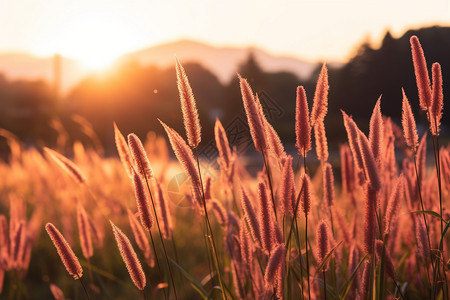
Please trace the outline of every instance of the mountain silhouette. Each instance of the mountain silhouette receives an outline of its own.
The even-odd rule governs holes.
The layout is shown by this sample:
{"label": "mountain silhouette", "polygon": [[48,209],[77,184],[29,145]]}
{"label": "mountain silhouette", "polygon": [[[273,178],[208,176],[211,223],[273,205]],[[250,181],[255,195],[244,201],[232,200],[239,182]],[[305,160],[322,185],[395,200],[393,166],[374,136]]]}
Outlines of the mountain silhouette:
{"label": "mountain silhouette", "polygon": [[[237,70],[239,65],[245,60],[250,52],[254,54],[263,69],[269,72],[285,71],[292,72],[300,78],[306,78],[310,76],[314,69],[316,63],[287,56],[277,56],[255,47],[216,47],[205,43],[187,40],[177,41],[158,45],[134,52],[125,54],[117,59],[116,64],[121,64],[131,62],[137,63],[142,66],[154,65],[160,67],[166,67],[173,66],[176,56],[182,63],[191,62],[199,63],[213,72],[223,84],[228,83]],[[54,81],[53,70],[53,57],[37,57],[29,53],[0,53],[0,74],[11,80],[37,80],[42,79],[50,83]],[[62,57],[61,62],[61,91],[66,93],[83,79],[93,72],[84,67],[81,62],[74,59]]]}
{"label": "mountain silhouette", "polygon": [[286,71],[291,72],[301,78],[308,78],[314,70],[315,64],[316,63],[288,56],[279,56],[273,55],[257,47],[233,47],[229,46],[223,47],[216,47],[205,43],[189,40],[178,41],[159,45],[125,55],[118,60],[121,61],[133,61],[143,65],[155,65],[164,67],[173,65],[176,57],[182,62],[198,62],[213,72],[219,79],[223,83],[228,83],[235,74],[238,69],[239,64],[246,60],[250,51],[255,56],[262,68],[268,72]]}

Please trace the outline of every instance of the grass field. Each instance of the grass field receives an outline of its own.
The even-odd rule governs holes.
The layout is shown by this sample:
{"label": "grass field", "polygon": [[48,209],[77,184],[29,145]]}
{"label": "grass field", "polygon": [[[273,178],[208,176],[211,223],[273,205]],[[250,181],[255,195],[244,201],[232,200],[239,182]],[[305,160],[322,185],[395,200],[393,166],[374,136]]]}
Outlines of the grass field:
{"label": "grass field", "polygon": [[[429,75],[419,39],[411,37],[411,45],[420,103],[409,102],[406,94],[397,102],[403,109],[402,124],[396,124],[381,112],[382,99],[374,106],[368,134],[363,133],[351,117],[342,112],[348,143],[339,147],[340,160],[330,162],[324,120],[327,114],[328,76],[325,64],[320,74],[310,109],[303,86],[297,89],[295,130],[297,153],[287,154],[276,132],[265,118],[261,104],[245,78],[240,78],[241,92],[253,143],[262,161],[257,175],[248,173],[246,158],[229,145],[225,129],[217,119],[215,130],[218,169],[207,169],[197,153],[201,139],[201,127],[193,92],[183,68],[177,60],[177,77],[183,118],[186,132],[177,132],[160,120],[168,136],[124,134],[113,124],[119,157],[104,157],[76,142],[71,155],[50,149],[23,149],[18,141],[6,134],[11,150],[10,162],[0,164],[2,179],[0,183],[0,225],[1,299],[230,299],[449,299],[448,280],[450,240],[446,234],[449,227],[450,212],[447,208],[450,188],[450,147],[444,143],[438,129],[443,107],[441,67],[435,62]],[[427,114],[429,132],[418,136],[410,105],[421,107]]]}

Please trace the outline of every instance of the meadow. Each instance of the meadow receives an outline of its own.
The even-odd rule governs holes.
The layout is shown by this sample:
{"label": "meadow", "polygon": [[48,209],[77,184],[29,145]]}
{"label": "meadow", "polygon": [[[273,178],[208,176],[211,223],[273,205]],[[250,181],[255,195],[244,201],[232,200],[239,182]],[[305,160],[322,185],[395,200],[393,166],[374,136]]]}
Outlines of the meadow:
{"label": "meadow", "polygon": [[[307,100],[304,88],[300,86],[291,94],[296,95],[296,118],[292,122],[296,135],[296,153],[288,154],[276,131],[265,117],[261,103],[246,79],[239,77],[243,103],[253,143],[261,163],[256,174],[249,172],[247,160],[229,144],[225,128],[218,119],[215,125],[215,144],[218,150],[217,169],[208,168],[198,150],[202,139],[202,129],[189,79],[180,62],[176,62],[177,80],[185,132],[176,132],[166,120],[159,120],[167,136],[158,136],[150,130],[146,137],[122,132],[117,124],[111,124],[119,157],[105,157],[79,143],[73,144],[73,156],[46,147],[25,149],[11,134],[3,131],[11,150],[10,161],[0,163],[2,178],[0,182],[0,299],[200,299],[449,299],[448,282],[450,263],[448,259],[450,212],[447,208],[450,188],[450,146],[444,144],[440,132],[443,104],[441,65],[433,62],[430,73],[419,40],[414,35],[410,41],[419,98],[418,103],[410,102],[406,94],[397,102],[402,108],[401,125],[382,114],[382,96],[373,108],[369,132],[365,134],[348,114],[341,112],[348,139],[339,149],[339,160],[330,162],[324,121],[327,114],[329,85],[326,64],[322,67],[313,99]],[[420,107],[428,117],[427,132],[418,136],[411,105]]]}

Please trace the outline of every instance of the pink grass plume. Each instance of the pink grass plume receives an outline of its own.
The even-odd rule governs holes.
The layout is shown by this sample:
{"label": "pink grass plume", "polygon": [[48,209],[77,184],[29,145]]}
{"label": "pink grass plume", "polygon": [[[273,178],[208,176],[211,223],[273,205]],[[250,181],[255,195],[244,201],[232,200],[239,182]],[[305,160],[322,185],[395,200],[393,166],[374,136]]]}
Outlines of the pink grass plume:
{"label": "pink grass plume", "polygon": [[[302,206],[302,209],[306,217],[309,213],[311,208],[311,184],[309,176],[307,174],[303,174],[301,182],[302,182],[300,201]],[[298,212],[297,214],[296,218],[298,216]],[[295,207],[294,210],[295,212]]]}
{"label": "pink grass plume", "polygon": [[130,154],[127,142],[117,126],[115,122],[114,121],[114,126],[115,142],[119,157],[123,166],[127,173],[130,178],[132,177],[132,173],[131,169],[133,164],[133,161]]}
{"label": "pink grass plume", "polygon": [[326,138],[325,126],[323,122],[324,121],[320,121],[316,123],[315,122],[314,128],[315,140],[316,152],[318,159],[322,162],[326,162],[328,159],[329,154],[328,149],[327,136]]}
{"label": "pink grass plume", "polygon": [[342,145],[340,148],[341,168],[341,172],[343,192],[345,193],[349,193],[353,190],[355,182],[355,173],[351,155],[350,149],[348,145]]}
{"label": "pink grass plume", "polygon": [[423,260],[427,260],[430,256],[430,250],[431,252],[428,242],[427,231],[423,218],[420,218],[417,214],[414,218],[415,230],[416,237],[418,250],[418,253]]}
{"label": "pink grass plume", "polygon": [[150,208],[149,198],[147,190],[145,188],[141,178],[133,169],[133,182],[136,202],[139,213],[140,219],[142,224],[146,229],[150,231],[153,225],[153,217]]}
{"label": "pink grass plume", "polygon": [[259,224],[257,215],[248,195],[246,191],[242,186],[241,189],[241,202],[245,217],[247,221],[254,239],[261,243],[261,239],[260,226]]}
{"label": "pink grass plume", "polygon": [[258,185],[258,198],[260,206],[259,224],[263,250],[264,249],[267,252],[271,252],[273,244],[273,232],[272,219],[273,221],[272,214],[272,204],[267,193],[267,189],[264,183],[260,182]]}
{"label": "pink grass plume", "polygon": [[349,145],[350,148],[352,153],[353,159],[358,169],[362,170],[364,169],[364,165],[361,151],[359,146],[358,139],[359,133],[360,131],[354,120],[343,111],[341,111],[343,115],[344,125],[346,129]]}
{"label": "pink grass plume", "polygon": [[153,171],[149,160],[146,152],[140,139],[134,133],[128,134],[128,142],[129,148],[133,162],[134,170],[140,175],[142,179],[149,179],[153,177]]}
{"label": "pink grass plume", "polygon": [[10,241],[9,236],[8,223],[5,216],[4,215],[0,215],[0,269],[7,269],[8,267],[7,265],[9,260],[10,252]]}
{"label": "pink grass plume", "polygon": [[63,236],[55,226],[51,223],[47,223],[45,227],[47,232],[56,248],[59,255],[66,269],[70,275],[74,277],[74,279],[78,279],[82,277],[83,271],[78,259],[69,245]]}
{"label": "pink grass plume", "polygon": [[360,131],[358,137],[358,142],[359,148],[361,152],[361,156],[363,161],[364,171],[369,184],[371,189],[378,191],[381,187],[381,179],[379,173],[379,169],[374,157],[373,153],[368,140],[366,136]]}
{"label": "pink grass plume", "polygon": [[256,149],[257,151],[262,152],[266,148],[265,131],[265,126],[263,118],[261,114],[260,107],[256,100],[252,90],[247,80],[238,75],[240,81],[240,85],[243,102],[246,113],[251,135]]}
{"label": "pink grass plume", "polygon": [[324,200],[328,207],[332,207],[334,204],[334,199],[335,195],[334,190],[334,177],[332,168],[331,164],[327,163],[325,163],[323,169],[323,196]]}
{"label": "pink grass plume", "polygon": [[49,148],[45,147],[44,146],[44,151],[61,167],[64,171],[74,179],[77,183],[82,184],[86,183],[86,178],[85,176],[76,164],[59,153]]}
{"label": "pink grass plume", "polygon": [[374,157],[378,164],[380,164],[383,157],[383,148],[384,127],[383,120],[381,112],[381,95],[375,105],[370,121],[369,141]]}
{"label": "pink grass plume", "polygon": [[27,239],[26,232],[26,225],[24,220],[22,220],[17,222],[17,226],[15,226],[15,229],[11,238],[10,247],[11,245],[10,256],[10,263],[13,268],[20,269],[22,261],[21,259],[24,254]]}
{"label": "pink grass plume", "polygon": [[415,119],[414,118],[410,104],[405,93],[403,89],[402,90],[403,97],[402,104],[402,120],[403,134],[407,145],[411,148],[414,153],[416,153],[418,145],[418,138]]}
{"label": "pink grass plume", "polygon": [[122,258],[126,265],[128,271],[132,280],[136,287],[140,290],[144,290],[146,284],[146,280],[145,275],[140,262],[137,257],[136,253],[133,248],[127,236],[116,226],[110,221],[116,242]]}
{"label": "pink grass plume", "polygon": [[[329,251],[329,229],[327,224],[325,220],[321,220],[318,225],[317,228],[316,236],[317,246],[317,256],[319,260],[319,262],[322,262]],[[326,267],[323,268],[326,270]]]}
{"label": "pink grass plume", "polygon": [[439,135],[440,121],[441,123],[443,104],[443,97],[442,78],[442,74],[441,67],[439,63],[433,63],[432,68],[432,102],[430,114],[430,125],[431,131],[433,135],[437,136]]}
{"label": "pink grass plume", "polygon": [[292,194],[294,191],[294,175],[292,167],[292,156],[288,155],[285,160],[282,170],[281,180],[279,188],[279,202],[281,205],[283,215],[289,213],[292,215],[293,213],[292,209],[294,204],[292,202]]}
{"label": "pink grass plume", "polygon": [[77,206],[77,220],[80,242],[83,255],[85,258],[89,258],[93,256],[93,248],[91,236],[91,230],[89,222],[89,218],[84,208],[80,202]]}
{"label": "pink grass plume", "polygon": [[250,269],[250,267],[253,263],[253,243],[249,234],[246,228],[246,226],[245,219],[241,219],[239,230],[240,228],[239,235],[241,258],[244,264],[246,264],[247,268]]}
{"label": "pink grass plume", "polygon": [[50,284],[50,289],[52,294],[55,299],[56,300],[65,300],[65,299],[64,295],[62,291],[59,287],[54,284]]}
{"label": "pink grass plume", "polygon": [[212,178],[211,176],[207,176],[205,180],[204,189],[205,202],[206,201],[208,204],[208,201],[212,199]]}
{"label": "pink grass plume", "polygon": [[269,151],[280,161],[286,157],[286,153],[284,147],[278,134],[271,124],[265,119],[267,118],[263,118],[264,122],[265,130],[266,132],[267,144]]}
{"label": "pink grass plume", "polygon": [[393,189],[390,195],[388,202],[384,219],[384,232],[385,234],[389,233],[391,227],[398,217],[399,211],[400,202],[403,197],[404,187],[404,176],[402,173],[399,178],[395,181],[393,185]]}
{"label": "pink grass plume", "polygon": [[219,156],[227,170],[229,169],[232,161],[232,156],[231,151],[226,133],[219,119],[216,119],[214,131],[215,131],[215,139],[218,151],[219,151]]}
{"label": "pink grass plume", "polygon": [[397,174],[397,163],[395,155],[395,146],[396,138],[394,132],[394,126],[390,118],[384,118],[384,130],[383,145],[384,143],[383,150],[384,156],[383,160],[384,168],[385,172],[389,173],[392,178]]}
{"label": "pink grass plume", "polygon": [[305,89],[301,86],[297,87],[296,106],[295,124],[296,140],[296,146],[299,150],[299,154],[303,156],[311,149],[311,126],[309,116],[309,111]]}
{"label": "pink grass plume", "polygon": [[425,58],[423,50],[419,40],[416,36],[411,36],[410,40],[413,62],[416,80],[418,89],[420,106],[422,110],[426,111],[430,108],[432,99],[430,82]]}
{"label": "pink grass plume", "polygon": [[328,79],[328,72],[327,68],[324,63],[320,72],[316,86],[315,95],[314,94],[313,104],[311,112],[311,124],[314,125],[318,122],[323,121],[328,110],[328,92],[329,88]]}
{"label": "pink grass plume", "polygon": [[149,242],[144,230],[135,216],[131,211],[130,209],[127,209],[127,212],[129,221],[136,243],[141,250],[145,253],[149,252],[150,251],[150,247]]}
{"label": "pink grass plume", "polygon": [[[284,274],[283,272],[285,264],[286,248],[284,243],[277,246],[272,252],[270,256],[265,272],[264,276],[265,286],[268,288],[272,288],[276,285],[278,278]],[[283,289],[282,286],[277,288]]]}
{"label": "pink grass plume", "polygon": [[177,58],[176,63],[177,82],[183,116],[183,120],[188,140],[189,145],[193,148],[197,147],[201,140],[201,127],[197,108],[194,96],[187,76],[184,69],[180,63]]}
{"label": "pink grass plume", "polygon": [[226,228],[228,224],[228,215],[226,210],[223,206],[219,201],[214,199],[215,200],[211,200],[211,202],[209,204],[212,208],[217,220],[218,220],[219,224],[224,228]]}
{"label": "pink grass plume", "polygon": [[[191,181],[194,197],[197,201],[201,201],[202,198],[200,177],[196,167],[196,165],[192,151],[183,138],[173,129],[168,126],[160,120],[159,121],[164,128],[166,132],[173,150],[177,158],[184,170],[188,175]],[[203,203],[199,203],[201,208]]]}

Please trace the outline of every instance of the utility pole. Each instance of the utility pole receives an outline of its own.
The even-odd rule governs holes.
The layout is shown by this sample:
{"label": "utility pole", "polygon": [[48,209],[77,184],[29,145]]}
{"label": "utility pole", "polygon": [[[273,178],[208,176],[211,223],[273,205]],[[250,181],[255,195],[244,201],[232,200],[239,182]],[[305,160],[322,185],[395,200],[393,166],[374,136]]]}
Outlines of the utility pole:
{"label": "utility pole", "polygon": [[53,58],[53,91],[55,99],[59,100],[61,95],[60,96],[61,90],[61,85],[62,65],[62,59],[60,54],[55,54]]}

